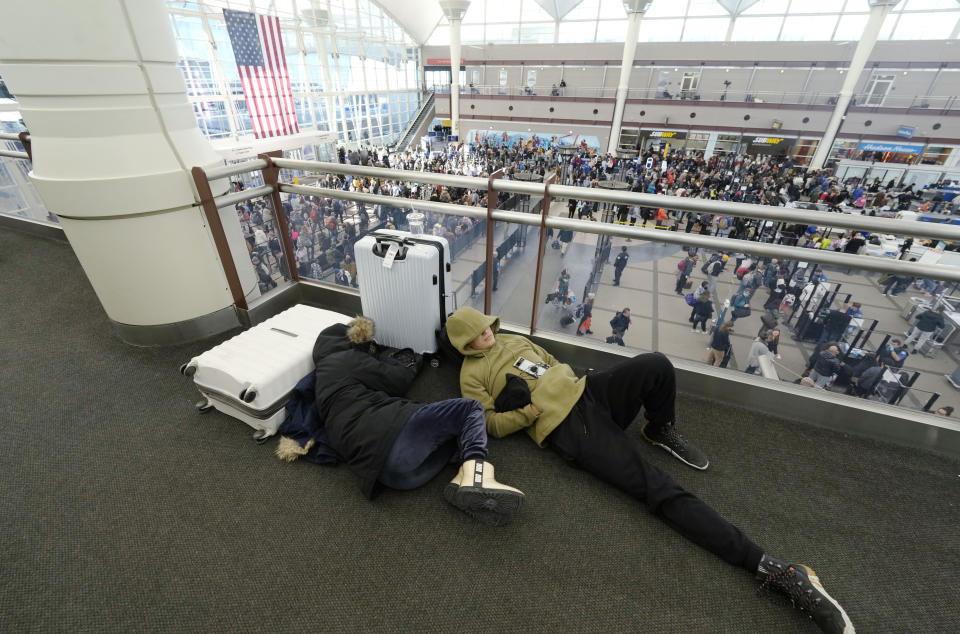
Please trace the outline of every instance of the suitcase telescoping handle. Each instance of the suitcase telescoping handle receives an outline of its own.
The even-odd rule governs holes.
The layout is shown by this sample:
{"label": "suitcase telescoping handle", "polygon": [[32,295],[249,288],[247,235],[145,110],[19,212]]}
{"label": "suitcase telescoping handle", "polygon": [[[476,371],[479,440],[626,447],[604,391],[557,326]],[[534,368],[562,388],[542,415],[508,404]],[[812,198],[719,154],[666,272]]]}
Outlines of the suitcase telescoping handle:
{"label": "suitcase telescoping handle", "polygon": [[385,257],[390,246],[394,245],[398,245],[398,251],[395,260],[402,260],[406,257],[407,247],[415,245],[415,242],[406,238],[387,236],[375,236],[376,243],[373,248],[373,254],[378,257]]}

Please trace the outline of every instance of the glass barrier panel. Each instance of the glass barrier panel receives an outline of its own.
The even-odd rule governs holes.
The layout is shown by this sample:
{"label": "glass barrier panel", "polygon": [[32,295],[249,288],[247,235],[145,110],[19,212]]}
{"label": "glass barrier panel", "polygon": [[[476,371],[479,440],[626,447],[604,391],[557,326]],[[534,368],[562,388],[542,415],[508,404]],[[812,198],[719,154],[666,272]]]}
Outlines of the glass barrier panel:
{"label": "glass barrier panel", "polygon": [[[252,293],[244,286],[244,291],[249,301],[261,297],[274,294],[290,284],[292,280],[287,262],[283,254],[280,226],[270,196],[253,198],[235,205],[244,242],[247,249],[257,291]],[[295,214],[292,206],[284,205],[284,210],[288,224],[292,232],[296,232]],[[241,280],[245,279],[245,271],[238,270]],[[296,241],[296,233],[291,236]]]}
{"label": "glass barrier panel", "polygon": [[[670,356],[774,380],[789,382],[910,409],[931,411],[960,403],[955,391],[960,388],[960,292],[955,283],[819,265],[802,261],[752,257],[736,250],[735,243],[726,251],[687,248],[676,244],[576,232],[553,234],[548,241],[542,276],[538,331],[580,335],[586,341],[640,351],[660,351]],[[625,219],[619,209],[605,210],[601,202],[595,220],[661,227],[660,231],[722,236],[731,231],[782,244],[806,244],[825,237],[829,250],[845,250],[851,233],[822,227],[812,234],[777,225],[720,228],[715,222],[681,212],[659,219],[629,209]],[[918,241],[904,247],[903,240],[887,236],[870,236],[860,248],[860,253],[888,258],[915,258],[950,266],[960,266],[960,252],[938,251]],[[501,288],[511,296],[499,299],[500,310],[510,314],[510,322],[529,324],[531,281]],[[551,215],[567,217],[569,209],[565,199],[552,204]],[[536,264],[531,252],[530,262],[519,267],[524,270]]]}

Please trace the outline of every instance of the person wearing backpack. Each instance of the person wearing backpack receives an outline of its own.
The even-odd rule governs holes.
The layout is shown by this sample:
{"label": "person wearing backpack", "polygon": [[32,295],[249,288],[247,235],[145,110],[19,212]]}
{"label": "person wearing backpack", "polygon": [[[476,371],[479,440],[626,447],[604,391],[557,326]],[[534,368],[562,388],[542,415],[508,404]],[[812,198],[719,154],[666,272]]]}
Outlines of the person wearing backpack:
{"label": "person wearing backpack", "polygon": [[708,272],[708,289],[713,297],[718,297],[717,290],[719,276],[725,268],[726,264],[730,259],[728,255],[723,254],[720,259],[713,263]]}
{"label": "person wearing backpack", "polygon": [[699,322],[702,332],[706,333],[706,321],[712,317],[714,311],[710,293],[704,289],[697,298],[692,310],[690,320],[692,324],[691,332],[696,332],[696,327]]}
{"label": "person wearing backpack", "polygon": [[730,219],[726,216],[720,216],[717,220],[717,236],[722,237],[726,237],[729,233],[730,223]]}
{"label": "person wearing backpack", "polygon": [[687,280],[693,272],[698,257],[694,255],[689,255],[678,263],[676,277],[677,278],[675,290],[676,294],[683,295],[683,291]]}
{"label": "person wearing backpack", "polygon": [[612,335],[606,338],[605,343],[615,343],[621,346],[625,346],[623,339],[625,332],[629,327],[631,323],[630,312],[630,308],[625,308],[619,312],[610,320],[610,324],[612,331]]}
{"label": "person wearing backpack", "polygon": [[614,268],[615,272],[613,286],[619,286],[622,274],[627,264],[629,257],[626,246],[622,246],[620,252],[615,259],[614,264]]}
{"label": "person wearing backpack", "polygon": [[558,234],[558,240],[561,244],[560,251],[562,256],[564,256],[569,246],[573,239],[573,231],[568,229],[561,229]]}

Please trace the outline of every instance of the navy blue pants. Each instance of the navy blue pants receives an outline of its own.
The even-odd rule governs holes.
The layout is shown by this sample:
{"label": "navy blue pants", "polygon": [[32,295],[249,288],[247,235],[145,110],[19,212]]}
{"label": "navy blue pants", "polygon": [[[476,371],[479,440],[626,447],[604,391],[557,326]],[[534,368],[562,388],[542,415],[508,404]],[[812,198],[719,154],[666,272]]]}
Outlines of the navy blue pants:
{"label": "navy blue pants", "polygon": [[484,408],[476,399],[457,398],[424,405],[411,416],[395,440],[378,480],[391,489],[408,490],[420,487],[434,478],[443,468],[454,460],[461,462],[471,459],[485,459],[487,452],[487,439]]}

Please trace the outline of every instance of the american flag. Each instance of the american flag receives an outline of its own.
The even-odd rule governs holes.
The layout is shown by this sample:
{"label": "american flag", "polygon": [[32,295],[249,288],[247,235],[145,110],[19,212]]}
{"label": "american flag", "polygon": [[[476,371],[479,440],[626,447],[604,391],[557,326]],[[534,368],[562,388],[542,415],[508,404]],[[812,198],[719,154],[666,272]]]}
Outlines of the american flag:
{"label": "american flag", "polygon": [[222,9],[236,60],[248,109],[256,138],[287,135],[299,132],[282,42],[278,18],[241,11]]}

